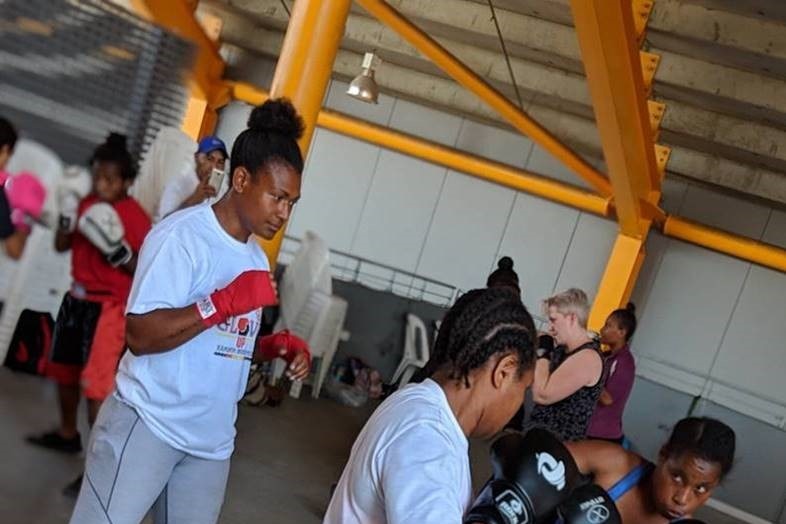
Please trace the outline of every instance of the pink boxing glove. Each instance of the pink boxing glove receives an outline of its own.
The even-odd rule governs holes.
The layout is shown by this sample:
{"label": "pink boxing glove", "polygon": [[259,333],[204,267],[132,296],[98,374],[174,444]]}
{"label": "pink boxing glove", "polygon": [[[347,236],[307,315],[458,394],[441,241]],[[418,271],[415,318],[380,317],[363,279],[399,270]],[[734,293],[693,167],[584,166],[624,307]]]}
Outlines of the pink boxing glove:
{"label": "pink boxing glove", "polygon": [[21,172],[15,175],[8,175],[3,183],[11,211],[11,220],[17,230],[29,232],[33,221],[38,220],[42,213],[46,196],[46,189],[37,176],[29,172]]}

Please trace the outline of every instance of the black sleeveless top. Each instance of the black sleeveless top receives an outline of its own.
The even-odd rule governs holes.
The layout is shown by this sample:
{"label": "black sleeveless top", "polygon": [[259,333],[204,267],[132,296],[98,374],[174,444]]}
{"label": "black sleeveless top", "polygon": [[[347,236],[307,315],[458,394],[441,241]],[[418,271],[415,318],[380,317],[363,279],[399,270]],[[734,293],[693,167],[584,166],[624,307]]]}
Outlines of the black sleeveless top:
{"label": "black sleeveless top", "polygon": [[582,351],[595,351],[601,359],[603,366],[600,378],[595,385],[583,387],[571,395],[556,403],[549,405],[542,405],[536,404],[525,428],[540,427],[547,429],[563,440],[568,441],[585,439],[590,419],[593,413],[607,377],[607,365],[597,342],[593,341],[584,344],[568,355],[565,346],[557,346],[551,354],[550,363],[551,374],[568,359]]}

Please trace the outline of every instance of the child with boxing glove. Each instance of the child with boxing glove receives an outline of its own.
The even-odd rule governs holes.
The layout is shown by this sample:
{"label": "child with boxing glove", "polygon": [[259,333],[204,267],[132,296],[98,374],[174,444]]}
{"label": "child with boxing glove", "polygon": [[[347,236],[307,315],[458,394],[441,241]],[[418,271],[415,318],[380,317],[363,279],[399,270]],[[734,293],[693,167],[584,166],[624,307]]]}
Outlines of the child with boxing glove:
{"label": "child with boxing glove", "polygon": [[[80,201],[73,191],[58,191],[60,214],[55,242],[57,252],[71,249],[73,284],[62,301],[54,329],[52,351],[44,373],[58,383],[60,415],[60,427],[45,434],[28,437],[28,441],[36,445],[69,453],[77,453],[83,448],[77,426],[77,411],[81,394],[87,399],[89,423],[94,422],[101,404],[114,388],[117,365],[125,346],[125,308],[130,290],[138,252],[151,226],[150,219],[142,208],[127,192],[136,174],[133,158],[127,149],[124,136],[113,133],[94,152],[90,161],[92,172],[92,192]],[[79,485],[78,479],[66,489],[75,495]]]}

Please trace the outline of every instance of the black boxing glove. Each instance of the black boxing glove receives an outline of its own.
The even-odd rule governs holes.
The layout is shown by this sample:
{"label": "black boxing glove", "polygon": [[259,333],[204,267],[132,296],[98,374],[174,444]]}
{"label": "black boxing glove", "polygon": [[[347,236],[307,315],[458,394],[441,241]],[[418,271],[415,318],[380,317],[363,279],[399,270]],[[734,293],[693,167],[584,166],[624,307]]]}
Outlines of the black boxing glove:
{"label": "black boxing glove", "polygon": [[547,334],[543,334],[538,336],[538,342],[536,350],[536,357],[550,359],[551,355],[554,350],[555,344],[553,337]]}
{"label": "black boxing glove", "polygon": [[594,484],[588,484],[575,489],[567,499],[560,504],[558,508],[559,522],[566,524],[622,524],[622,519],[614,502],[605,490]]}
{"label": "black boxing glove", "polygon": [[529,431],[526,435],[516,432],[505,434],[492,444],[491,457],[493,472],[492,478],[481,491],[464,519],[464,523],[505,524],[530,524],[540,522],[552,522],[557,506],[569,496],[581,476],[570,453],[560,441],[546,430],[536,428]]}

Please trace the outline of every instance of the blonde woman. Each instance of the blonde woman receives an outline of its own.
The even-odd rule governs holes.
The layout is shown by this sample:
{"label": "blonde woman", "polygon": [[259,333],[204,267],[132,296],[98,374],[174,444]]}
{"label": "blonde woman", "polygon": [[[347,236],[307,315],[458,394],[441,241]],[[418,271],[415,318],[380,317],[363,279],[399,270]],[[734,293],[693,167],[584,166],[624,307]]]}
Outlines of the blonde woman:
{"label": "blonde woman", "polygon": [[572,288],[545,299],[544,312],[548,317],[548,335],[541,335],[532,389],[535,405],[527,427],[539,426],[548,429],[563,440],[573,441],[585,438],[589,422],[603,388],[606,374],[603,360],[598,343],[591,338],[586,330],[589,311],[589,303],[586,293],[580,289]]}

